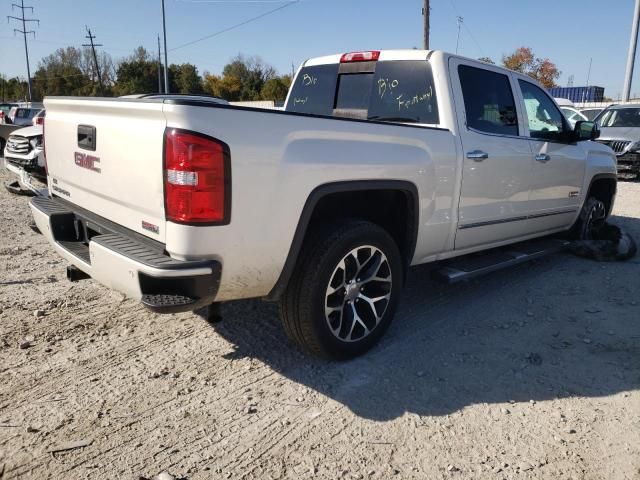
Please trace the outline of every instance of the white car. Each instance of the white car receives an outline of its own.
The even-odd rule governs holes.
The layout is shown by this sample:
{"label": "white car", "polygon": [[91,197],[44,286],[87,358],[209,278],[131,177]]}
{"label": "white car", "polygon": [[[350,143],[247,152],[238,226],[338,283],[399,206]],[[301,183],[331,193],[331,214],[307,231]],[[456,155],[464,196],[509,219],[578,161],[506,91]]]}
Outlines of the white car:
{"label": "white car", "polygon": [[571,107],[561,106],[560,108],[565,115],[572,127],[574,127],[578,121],[590,121],[587,117],[577,109]]}
{"label": "white car", "polygon": [[[67,274],[73,281],[88,276],[162,314],[188,310],[236,299],[260,297],[280,303],[283,325],[289,337],[305,350],[329,358],[349,358],[366,351],[381,337],[394,316],[409,266],[448,260],[441,272],[443,279],[453,282],[533,258],[545,251],[544,243],[513,244],[564,232],[583,239],[612,212],[616,188],[615,154],[609,147],[590,141],[599,134],[595,125],[588,122],[573,130],[552,98],[530,77],[489,64],[438,51],[404,50],[355,52],[306,60],[295,76],[284,111],[239,107],[190,98],[97,99],[46,97],[46,150],[50,197],[30,200],[35,223],[56,251],[71,264]],[[461,265],[451,259],[508,245],[507,249]]]}
{"label": "white car", "polygon": [[32,177],[42,182],[47,183],[44,154],[43,135],[43,127],[41,124],[16,130],[8,137],[4,150],[5,164],[6,168],[14,173],[18,176],[18,181],[10,186],[9,190],[15,193],[22,193],[22,189],[36,193],[40,193],[41,188],[32,182]]}

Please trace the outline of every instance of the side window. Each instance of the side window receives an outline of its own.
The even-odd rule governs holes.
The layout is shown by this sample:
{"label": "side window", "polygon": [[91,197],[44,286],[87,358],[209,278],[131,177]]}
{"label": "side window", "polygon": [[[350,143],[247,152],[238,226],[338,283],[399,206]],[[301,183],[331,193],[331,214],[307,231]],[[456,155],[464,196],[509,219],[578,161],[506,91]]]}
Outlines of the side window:
{"label": "side window", "polygon": [[523,80],[519,80],[519,84],[522,92],[530,133],[530,137],[555,141],[562,141],[565,137],[567,128],[562,114],[556,105],[544,91],[532,83]]}
{"label": "side window", "polygon": [[464,65],[460,65],[458,69],[464,100],[467,122],[467,126],[476,130],[489,133],[518,136],[518,128],[516,107],[508,76],[506,75],[479,68]]}
{"label": "side window", "polygon": [[323,65],[306,67],[301,70],[292,88],[286,110],[291,112],[315,114],[320,115],[332,115],[338,70],[338,64]]}

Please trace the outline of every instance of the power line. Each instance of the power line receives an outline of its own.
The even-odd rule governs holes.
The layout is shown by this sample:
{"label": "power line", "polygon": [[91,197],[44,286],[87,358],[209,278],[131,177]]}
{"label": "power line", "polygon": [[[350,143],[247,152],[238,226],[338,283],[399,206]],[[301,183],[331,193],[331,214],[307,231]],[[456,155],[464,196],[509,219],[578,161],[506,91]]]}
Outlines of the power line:
{"label": "power line", "polygon": [[32,84],[30,72],[27,39],[27,34],[33,34],[35,38],[35,31],[31,30],[27,31],[26,24],[29,22],[37,22],[39,27],[39,19],[29,19],[25,18],[25,10],[30,9],[33,15],[33,7],[28,6],[24,7],[24,0],[20,0],[21,4],[12,3],[12,8],[19,8],[21,11],[21,17],[11,16],[7,16],[8,22],[12,19],[22,22],[22,30],[14,28],[14,35],[16,32],[23,33],[24,41],[28,80],[28,89],[29,101],[32,101]]}
{"label": "power line", "polygon": [[[31,42],[45,44],[53,45],[63,49],[62,45],[69,47],[74,47],[79,48],[84,45],[75,43],[71,41],[63,40],[65,41],[59,41],[36,39],[32,39]],[[131,53],[134,49],[124,48],[119,48],[109,47],[103,50],[110,52],[126,52]],[[0,35],[0,39],[13,40],[19,41],[16,37],[6,36]]]}
{"label": "power line", "polygon": [[174,51],[217,36],[243,26],[277,12],[300,2],[302,0],[293,0],[288,3],[280,6],[274,9],[268,11],[262,14],[248,19],[242,22],[226,28],[217,32],[211,34],[186,43],[170,49],[170,51]]}
{"label": "power line", "polygon": [[[480,44],[478,42],[466,23],[462,23],[462,25],[469,35],[472,40],[476,45],[480,51],[483,56],[487,56],[486,55]],[[458,17],[463,17],[458,9],[455,4],[453,0],[449,0],[451,5],[457,16]]]}
{"label": "power line", "polygon": [[93,55],[95,67],[100,87],[100,91],[101,95],[104,95],[104,90],[102,78],[99,67],[96,53],[95,49],[96,45],[97,47],[104,46],[101,44],[94,44],[93,40],[96,38],[91,32],[91,30],[85,25],[88,35],[84,37],[90,39],[90,44],[83,44],[82,47],[91,47]]}

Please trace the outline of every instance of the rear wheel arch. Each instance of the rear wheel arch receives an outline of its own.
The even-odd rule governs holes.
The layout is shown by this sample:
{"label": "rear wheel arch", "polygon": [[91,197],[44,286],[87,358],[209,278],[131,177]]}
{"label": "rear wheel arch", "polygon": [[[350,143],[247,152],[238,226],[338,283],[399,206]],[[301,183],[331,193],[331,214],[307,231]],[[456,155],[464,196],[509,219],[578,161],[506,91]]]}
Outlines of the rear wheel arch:
{"label": "rear wheel arch", "polygon": [[[400,180],[364,180],[337,182],[320,185],[309,194],[304,206],[283,268],[275,285],[265,298],[270,301],[278,301],[283,294],[293,273],[306,237],[315,226],[320,226],[324,220],[333,221],[349,218],[367,220],[377,224],[389,231],[397,243],[406,266],[410,264],[416,248],[419,222],[419,196],[417,186],[411,182]],[[376,211],[375,208],[383,198],[392,202],[388,207],[397,206],[399,202],[407,208],[401,215],[389,215],[390,212]],[[364,199],[373,200],[366,208],[360,208]],[[328,209],[336,214],[324,219],[323,214]],[[330,210],[336,204],[340,205],[340,211]],[[353,199],[353,204],[348,202]]]}

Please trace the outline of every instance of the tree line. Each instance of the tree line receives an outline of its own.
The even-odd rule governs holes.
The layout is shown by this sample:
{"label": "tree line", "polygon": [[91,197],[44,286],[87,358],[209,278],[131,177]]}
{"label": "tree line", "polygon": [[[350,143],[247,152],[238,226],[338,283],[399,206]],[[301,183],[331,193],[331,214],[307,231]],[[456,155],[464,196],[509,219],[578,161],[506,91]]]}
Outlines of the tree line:
{"label": "tree line", "polygon": [[[520,47],[510,54],[502,56],[502,66],[511,70],[528,75],[539,82],[544,88],[552,88],[557,86],[556,81],[561,74],[556,65],[547,58],[536,57],[531,48],[525,47]],[[491,64],[496,64],[490,57],[483,57],[478,60]]]}
{"label": "tree line", "polygon": [[[163,66],[143,47],[136,48],[132,54],[116,63],[109,54],[102,52],[98,57],[99,78],[91,50],[87,48],[66,47],[58,49],[54,53],[41,59],[32,78],[32,95],[34,101],[40,101],[46,96],[118,96],[134,94],[157,93],[164,90],[164,77]],[[279,75],[274,68],[264,62],[258,57],[249,57],[239,54],[225,66],[221,75],[205,72],[201,77],[196,66],[189,63],[168,65],[169,92],[184,94],[208,94],[230,101],[241,101],[264,100],[281,101],[285,99],[291,82],[291,75]],[[28,87],[26,79],[17,77],[8,78],[0,73],[0,100],[15,101],[28,99]]]}
{"label": "tree line", "polygon": [[[98,55],[99,78],[90,48],[65,47],[40,60],[32,79],[33,101],[40,101],[45,96],[119,96],[133,94],[156,93],[165,89],[159,82],[158,69],[163,67],[145,48],[139,47],[129,56],[116,63],[106,51]],[[257,57],[249,57],[239,54],[226,65],[219,76],[205,71],[201,77],[196,66],[190,63],[172,64],[168,67],[169,89],[171,93],[191,94],[209,94],[229,101],[284,100],[292,80],[291,75],[279,75],[275,69]],[[537,58],[529,47],[520,47],[511,54],[502,56],[502,66],[526,74],[537,80],[546,88],[554,87],[561,73],[553,62],[546,58]],[[7,78],[0,73],[0,100],[26,100],[28,90],[26,80],[17,77]],[[492,64],[496,63],[492,59],[485,57],[479,60]],[[164,82],[164,75],[161,71],[160,83]]]}

